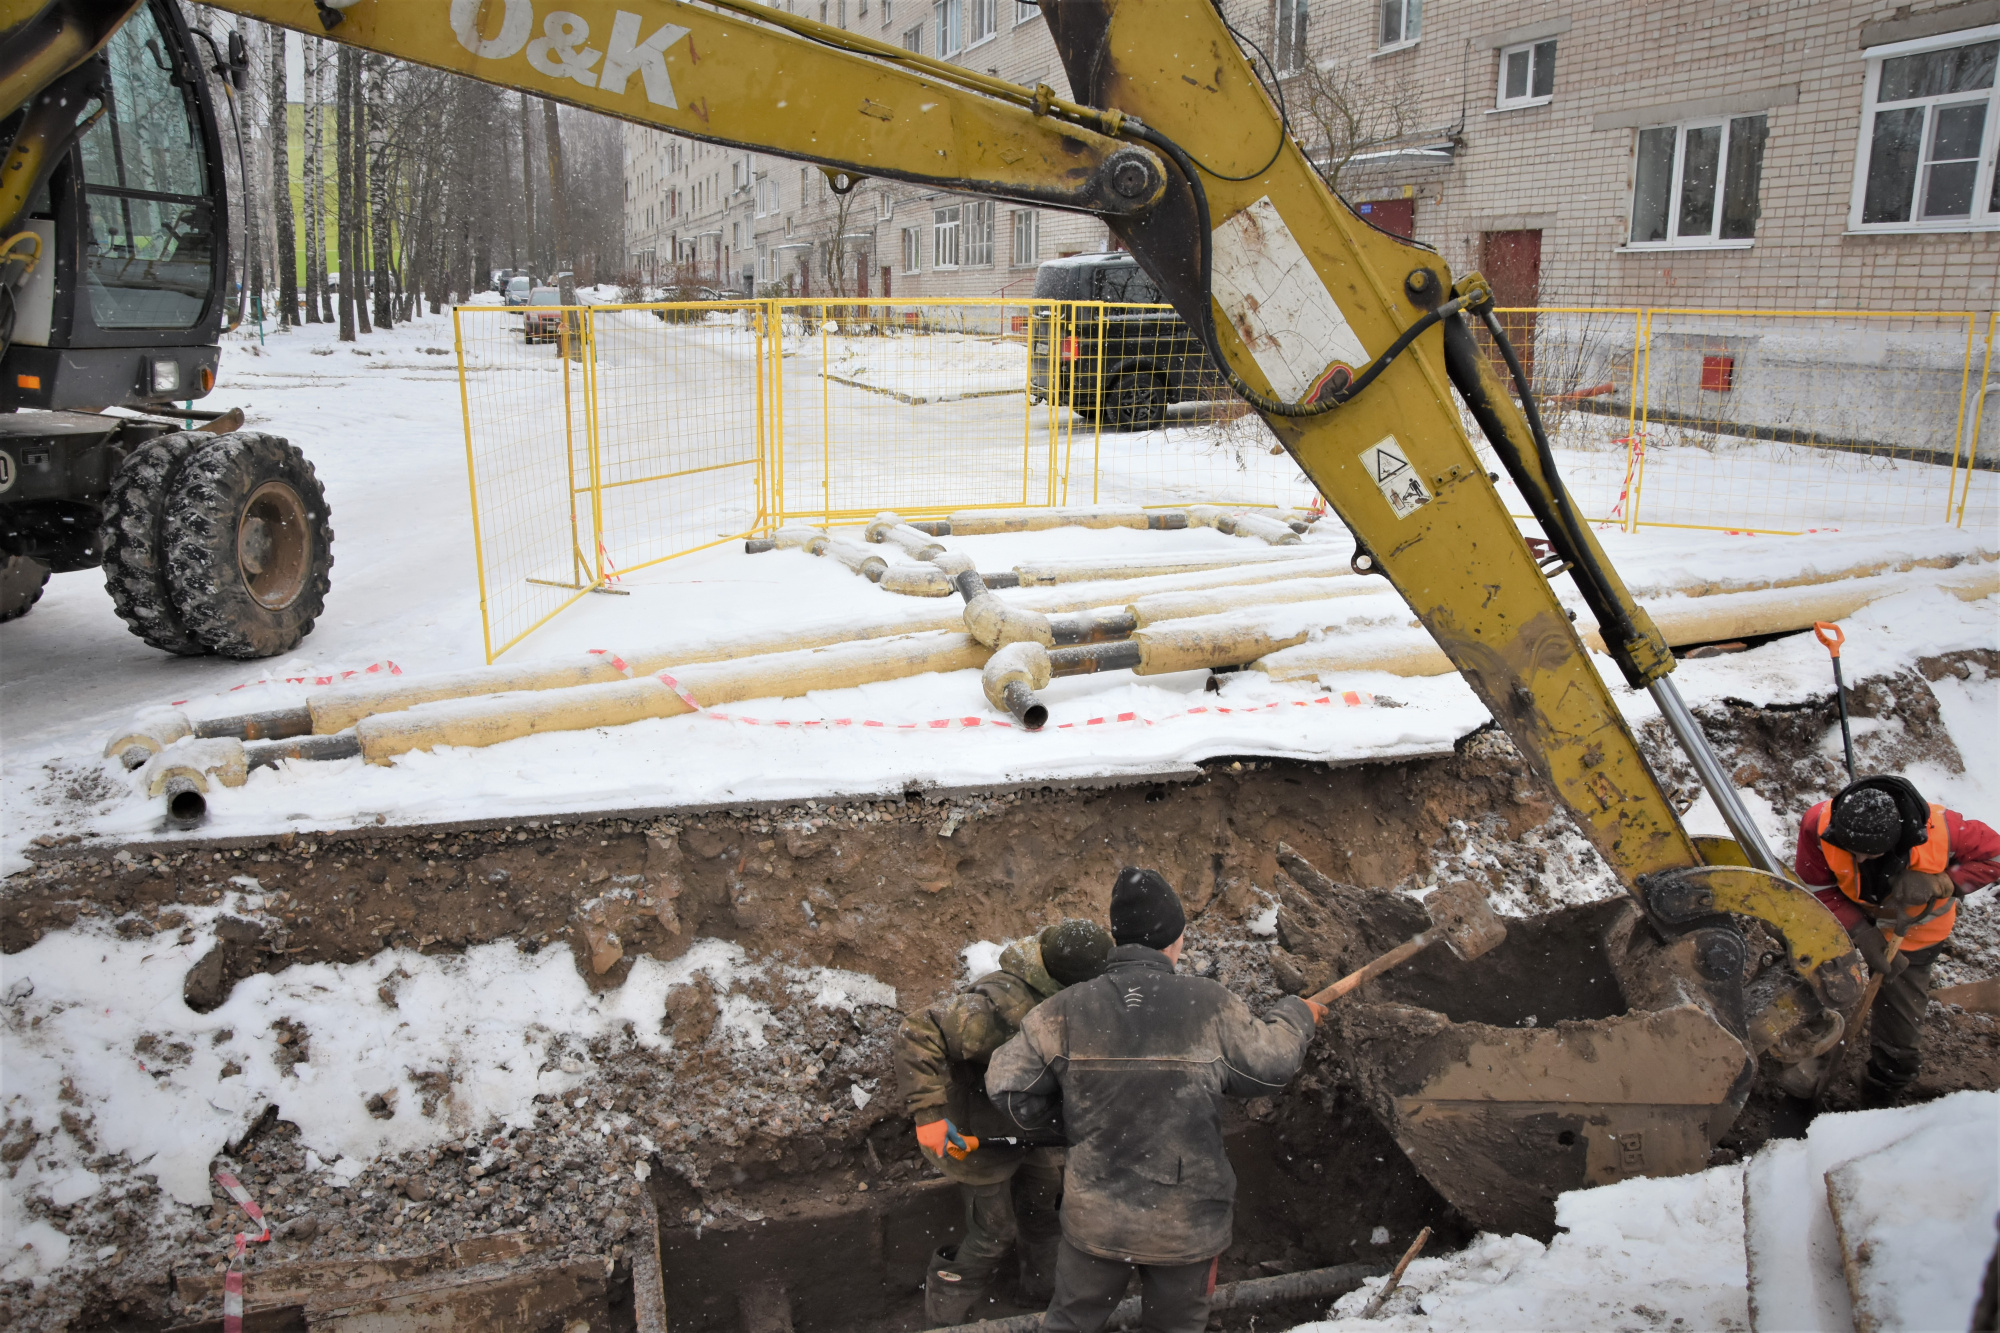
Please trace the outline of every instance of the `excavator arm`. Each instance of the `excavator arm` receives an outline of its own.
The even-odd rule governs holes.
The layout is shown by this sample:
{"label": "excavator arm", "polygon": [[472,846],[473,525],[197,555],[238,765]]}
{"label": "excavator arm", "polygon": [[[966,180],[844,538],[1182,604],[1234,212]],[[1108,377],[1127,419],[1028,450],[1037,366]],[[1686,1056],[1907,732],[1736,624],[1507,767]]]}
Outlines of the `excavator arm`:
{"label": "excavator arm", "polygon": [[[1806,1018],[1847,1006],[1859,993],[1858,960],[1831,914],[1788,882],[1669,680],[1674,656],[1619,579],[1562,486],[1536,407],[1477,275],[1456,279],[1437,252],[1372,228],[1324,187],[1217,6],[1117,0],[1042,0],[1076,103],[743,0],[210,0],[212,7],[696,138],[821,164],[842,188],[871,175],[1097,215],[1114,229],[1357,538],[1356,569],[1388,579],[1667,937],[1714,928],[1733,914],[1759,917],[1785,939],[1801,985],[1785,1002]],[[1468,414],[1493,446],[1594,616],[1626,684],[1651,692],[1725,814],[1737,847],[1705,855],[1681,824],[1543,566],[1537,562],[1467,437]],[[57,56],[93,49],[105,5],[22,3],[0,36],[30,32],[36,43],[0,61],[0,104],[19,106],[67,67]],[[1483,319],[1507,361],[1505,379],[1475,340],[1470,321]],[[1741,1005],[1726,1024],[1748,1045]]]}

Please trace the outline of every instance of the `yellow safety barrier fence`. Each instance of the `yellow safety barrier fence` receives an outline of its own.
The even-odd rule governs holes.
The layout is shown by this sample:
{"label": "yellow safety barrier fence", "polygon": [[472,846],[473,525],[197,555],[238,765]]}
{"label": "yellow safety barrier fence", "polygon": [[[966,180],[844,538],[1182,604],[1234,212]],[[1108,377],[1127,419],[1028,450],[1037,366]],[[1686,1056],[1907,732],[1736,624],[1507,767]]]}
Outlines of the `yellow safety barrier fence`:
{"label": "yellow safety barrier fence", "polygon": [[[793,522],[842,523],[890,510],[917,518],[961,509],[1083,504],[1306,506],[1316,494],[1260,421],[1225,389],[1170,307],[1022,300],[826,298],[538,308],[467,306],[454,312],[487,658],[490,662],[571,603],[636,569]],[[1775,533],[1937,522],[1990,528],[2000,521],[2000,399],[1992,351],[2000,315],[1551,307],[1499,312],[1524,364],[1571,490],[1593,522]]]}

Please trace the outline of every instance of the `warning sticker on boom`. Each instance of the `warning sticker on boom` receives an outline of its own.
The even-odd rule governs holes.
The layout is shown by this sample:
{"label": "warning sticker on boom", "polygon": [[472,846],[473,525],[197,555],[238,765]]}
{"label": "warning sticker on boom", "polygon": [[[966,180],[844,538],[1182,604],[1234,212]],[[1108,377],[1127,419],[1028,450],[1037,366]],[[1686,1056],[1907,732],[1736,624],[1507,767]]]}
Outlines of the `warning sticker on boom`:
{"label": "warning sticker on boom", "polygon": [[1359,456],[1360,464],[1374,482],[1399,518],[1406,517],[1433,498],[1416,469],[1412,466],[1399,442],[1391,435],[1362,451]]}

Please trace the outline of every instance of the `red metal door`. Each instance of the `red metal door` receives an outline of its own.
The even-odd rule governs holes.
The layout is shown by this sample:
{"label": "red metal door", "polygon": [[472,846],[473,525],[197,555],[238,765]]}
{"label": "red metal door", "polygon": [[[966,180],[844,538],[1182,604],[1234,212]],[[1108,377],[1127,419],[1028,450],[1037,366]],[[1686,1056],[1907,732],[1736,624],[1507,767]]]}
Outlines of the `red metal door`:
{"label": "red metal door", "polygon": [[[1539,273],[1542,233],[1539,229],[1483,232],[1481,248],[1481,270],[1494,292],[1496,306],[1503,308],[1529,308],[1526,312],[1500,315],[1501,321],[1530,381],[1534,384],[1536,316],[1531,309],[1539,305]],[[1495,354],[1494,363],[1495,372],[1505,378],[1505,366]]]}
{"label": "red metal door", "polygon": [[1356,205],[1356,211],[1377,228],[1408,239],[1414,239],[1414,198],[1390,198],[1363,202]]}

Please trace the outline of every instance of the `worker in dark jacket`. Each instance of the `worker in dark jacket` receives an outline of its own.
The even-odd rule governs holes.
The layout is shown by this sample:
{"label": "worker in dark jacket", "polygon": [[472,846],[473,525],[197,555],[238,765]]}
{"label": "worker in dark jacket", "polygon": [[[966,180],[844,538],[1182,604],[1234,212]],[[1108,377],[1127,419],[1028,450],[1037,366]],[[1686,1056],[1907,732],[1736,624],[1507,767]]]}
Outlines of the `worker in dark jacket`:
{"label": "worker in dark jacket", "polygon": [[[1884,978],[1870,1012],[1871,1053],[1864,1077],[1864,1097],[1877,1104],[1892,1100],[1921,1072],[1920,1023],[1926,1007],[1932,966],[1957,921],[1957,899],[2000,879],[2000,835],[1986,825],[1926,800],[1902,777],[1873,777],[1856,782],[1807,811],[1801,822],[1795,858],[1797,875],[1846,927],[1870,968]],[[1898,952],[1890,958],[1886,935],[1900,935]]]}
{"label": "worker in dark jacket", "polygon": [[1063,1152],[1059,1146],[1016,1146],[982,1140],[1018,1136],[985,1095],[984,1080],[988,1058],[1017,1032],[1022,1018],[1045,998],[1100,973],[1113,946],[1111,936],[1095,922],[1070,919],[1005,946],[998,968],[959,992],[905,1018],[895,1044],[898,1081],[922,1151],[945,1176],[959,1184],[965,1207],[965,1234],[955,1246],[941,1247],[933,1257],[926,1285],[926,1314],[933,1325],[959,1324],[988,1297],[996,1274],[1011,1249],[1018,1252],[1021,1292],[1032,1301],[1051,1295],[1059,1229],[1057,1214],[1062,1188]]}
{"label": "worker in dark jacket", "polygon": [[1186,924],[1181,904],[1163,877],[1153,871],[1126,867],[1114,885],[1109,920],[1117,947],[1103,976],[1065,990],[1026,1015],[1019,1033],[990,1060],[986,1090],[1023,1134],[1047,1133],[1060,1117],[1068,1148],[1054,1295],[1042,1324],[1043,1333],[1093,1333],[1104,1326],[1135,1266],[1140,1270],[1147,1333],[1198,1333],[1206,1323],[1217,1258],[1230,1244],[1236,1180],[1224,1150],[1220,1111],[1224,1096],[1252,1097],[1275,1094],[1297,1073],[1323,1008],[1288,996],[1262,1021],[1221,984],[1175,973]]}

